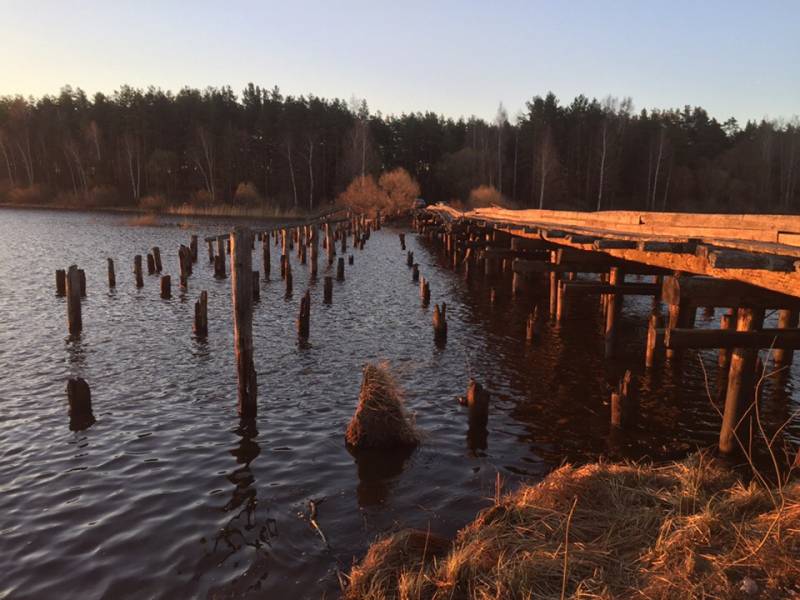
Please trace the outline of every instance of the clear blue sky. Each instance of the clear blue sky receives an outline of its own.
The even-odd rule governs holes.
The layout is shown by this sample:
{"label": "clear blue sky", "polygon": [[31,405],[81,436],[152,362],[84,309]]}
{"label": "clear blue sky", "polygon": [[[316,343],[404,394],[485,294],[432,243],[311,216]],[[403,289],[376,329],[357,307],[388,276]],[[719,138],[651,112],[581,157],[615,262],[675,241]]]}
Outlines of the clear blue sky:
{"label": "clear blue sky", "polygon": [[237,93],[250,81],[292,94],[311,93],[327,97],[365,97],[372,110],[393,113],[430,109],[451,116],[493,116],[501,100],[511,116],[532,96],[552,90],[565,103],[581,91],[589,97],[632,96],[636,109],[700,105],[721,120],[733,115],[740,120],[800,115],[800,1],[620,1],[506,2],[289,0],[281,2],[114,0],[0,0],[0,95],[56,93],[66,83],[91,92],[111,92],[123,83],[176,90],[183,86],[231,85]]}

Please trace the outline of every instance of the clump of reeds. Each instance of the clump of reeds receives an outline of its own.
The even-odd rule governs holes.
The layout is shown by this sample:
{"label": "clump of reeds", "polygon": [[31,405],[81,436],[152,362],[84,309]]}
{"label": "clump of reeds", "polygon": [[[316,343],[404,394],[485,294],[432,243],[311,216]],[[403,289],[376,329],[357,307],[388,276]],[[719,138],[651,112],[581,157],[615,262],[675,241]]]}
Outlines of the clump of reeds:
{"label": "clump of reeds", "polygon": [[346,431],[346,440],[348,445],[355,449],[386,449],[412,447],[418,444],[419,436],[412,420],[405,409],[398,383],[392,375],[386,362],[378,364],[368,364],[364,367],[358,405]]}
{"label": "clump of reeds", "polygon": [[[800,482],[792,481],[771,490],[755,483],[745,485],[729,470],[702,453],[665,467],[603,463],[559,468],[537,485],[527,486],[499,499],[458,534],[445,557],[422,562],[412,557],[406,562],[380,561],[379,551],[352,570],[345,597],[373,600],[396,598],[442,599],[535,598],[728,598],[743,596],[742,587],[759,590],[763,597],[786,597],[800,578]],[[383,541],[384,548],[392,547],[392,541]]]}

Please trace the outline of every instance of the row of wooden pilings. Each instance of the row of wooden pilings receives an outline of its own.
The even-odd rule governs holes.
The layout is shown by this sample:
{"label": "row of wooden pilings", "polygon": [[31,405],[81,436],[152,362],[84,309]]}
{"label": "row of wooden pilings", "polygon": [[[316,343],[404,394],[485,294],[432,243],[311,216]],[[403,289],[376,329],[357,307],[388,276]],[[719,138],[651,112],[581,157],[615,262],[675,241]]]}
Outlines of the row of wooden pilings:
{"label": "row of wooden pilings", "polygon": [[[719,366],[726,372],[727,384],[718,448],[725,454],[741,449],[748,438],[751,413],[756,397],[756,383],[762,370],[758,349],[770,349],[773,363],[772,372],[785,372],[792,363],[794,349],[800,347],[799,313],[800,299],[772,292],[742,283],[692,275],[620,260],[601,253],[558,246],[541,238],[514,236],[487,223],[462,220],[445,220],[438,215],[422,212],[415,215],[413,224],[420,236],[440,246],[456,271],[462,272],[468,282],[481,276],[491,287],[492,302],[503,273],[512,273],[511,294],[520,300],[547,285],[549,317],[558,324],[568,317],[570,298],[598,295],[604,330],[604,353],[607,358],[616,357],[620,316],[626,295],[649,296],[653,302],[653,312],[649,318],[644,364],[647,369],[653,368],[663,357],[672,362],[679,360],[686,349],[719,349]],[[629,369],[611,395],[610,423],[622,428],[630,405],[636,402],[636,380]],[[721,318],[719,330],[694,329],[695,314],[702,307],[709,311],[721,307],[727,309]],[[534,305],[525,323],[526,341],[533,342],[538,338],[545,316],[540,306]],[[763,329],[767,309],[778,309],[778,328]],[[661,312],[662,301],[669,308],[665,317]],[[614,247],[615,240],[605,240],[606,247]],[[593,281],[578,276],[587,274],[595,276]]]}
{"label": "row of wooden pilings", "polygon": [[[238,411],[243,420],[253,420],[256,415],[257,379],[253,358],[252,333],[253,304],[260,300],[260,272],[252,268],[256,239],[262,242],[263,271],[264,281],[269,280],[271,271],[270,244],[281,247],[281,276],[285,283],[287,297],[292,295],[291,253],[296,245],[299,264],[308,264],[311,278],[317,278],[320,233],[328,267],[333,268],[337,244],[341,253],[336,265],[336,280],[344,281],[348,237],[352,235],[354,248],[363,249],[373,227],[380,229],[380,218],[368,219],[363,215],[351,215],[345,219],[280,228],[254,233],[246,228],[237,228],[229,235],[207,238],[209,262],[213,265],[215,278],[227,279],[226,254],[230,255],[231,288],[234,317],[234,339],[238,381]],[[67,298],[68,329],[71,336],[80,336],[82,329],[81,297],[86,297],[86,279],[84,271],[73,264],[66,270],[56,270],[56,295]],[[89,385],[82,377],[68,380],[67,392],[71,429],[82,430],[94,423]],[[188,290],[188,281],[197,260],[198,237],[192,234],[189,246],[180,245],[178,252],[181,289]],[[195,304],[193,330],[196,337],[203,339],[208,336],[208,294],[204,289]],[[302,296],[296,324],[299,340],[306,343],[310,335],[311,296],[308,289]],[[148,275],[160,274],[163,268],[160,249],[154,246],[147,256]],[[133,278],[136,289],[144,287],[141,255],[135,255],[133,263]],[[323,290],[323,302],[330,305],[333,300],[333,276],[325,275]],[[161,275],[160,294],[163,299],[171,298],[170,275]],[[112,290],[118,285],[113,258],[108,258],[108,285]],[[355,263],[352,253],[348,258],[350,266]]]}

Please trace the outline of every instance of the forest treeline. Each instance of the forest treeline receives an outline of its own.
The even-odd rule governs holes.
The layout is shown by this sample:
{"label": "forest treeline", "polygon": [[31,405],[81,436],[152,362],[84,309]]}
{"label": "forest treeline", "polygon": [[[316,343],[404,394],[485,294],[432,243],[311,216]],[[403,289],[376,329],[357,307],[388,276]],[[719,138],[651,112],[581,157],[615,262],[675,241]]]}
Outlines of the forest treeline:
{"label": "forest treeline", "polygon": [[447,118],[432,112],[387,116],[370,111],[365,101],[282,95],[278,88],[268,89],[249,84],[238,97],[231,88],[183,89],[176,93],[153,88],[143,90],[125,86],[110,95],[87,96],[82,90],[65,87],[57,97],[0,97],[0,201],[25,204],[53,202],[82,206],[159,206],[168,203],[268,205],[294,209],[315,209],[336,200],[353,181],[378,181],[381,174],[403,168],[418,182],[422,197],[429,201],[467,201],[471,197],[506,201],[520,207],[710,211],[723,212],[800,212],[797,171],[800,166],[800,123],[775,121],[747,122],[743,127],[732,118],[720,123],[700,107],[635,112],[631,99],[577,97],[564,105],[552,93],[534,97],[511,119],[501,103],[494,120]]}

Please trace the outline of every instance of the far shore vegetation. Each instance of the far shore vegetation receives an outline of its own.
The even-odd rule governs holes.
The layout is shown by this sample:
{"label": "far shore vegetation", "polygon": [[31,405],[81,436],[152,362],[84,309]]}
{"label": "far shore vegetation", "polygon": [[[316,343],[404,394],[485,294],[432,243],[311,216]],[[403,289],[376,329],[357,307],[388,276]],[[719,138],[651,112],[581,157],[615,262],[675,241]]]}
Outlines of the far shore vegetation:
{"label": "far shore vegetation", "polygon": [[465,207],[498,204],[515,207],[584,210],[628,209],[666,211],[800,213],[800,122],[796,119],[739,123],[734,119],[717,120],[700,107],[635,109],[631,98],[589,98],[581,94],[565,105],[551,93],[534,97],[511,116],[501,103],[494,119],[450,118],[429,111],[387,116],[370,110],[366,101],[283,95],[279,89],[249,85],[238,95],[229,87],[167,91],[124,86],[111,94],[88,95],[67,85],[58,95],[38,97],[0,96],[0,205],[140,209],[154,212],[304,214],[344,201],[362,210],[393,209],[412,195]]}

